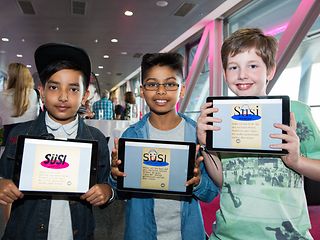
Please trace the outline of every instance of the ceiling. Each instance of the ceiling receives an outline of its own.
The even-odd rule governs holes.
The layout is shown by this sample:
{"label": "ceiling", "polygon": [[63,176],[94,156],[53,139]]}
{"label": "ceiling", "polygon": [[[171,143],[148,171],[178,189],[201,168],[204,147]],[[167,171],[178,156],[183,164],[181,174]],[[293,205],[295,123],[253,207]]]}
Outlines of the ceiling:
{"label": "ceiling", "polygon": [[[35,50],[39,45],[50,42],[67,42],[81,47],[87,51],[92,61],[92,71],[97,74],[101,88],[111,89],[124,79],[139,67],[142,54],[149,52],[157,52],[161,50],[226,0],[167,0],[168,4],[165,8],[157,6],[157,0],[38,0],[1,0],[0,16],[0,38],[9,38],[8,42],[0,41],[0,70],[6,71],[8,64],[12,62],[20,62],[31,65],[30,69],[32,73],[36,72],[33,56]],[[124,15],[125,10],[133,11],[133,16],[129,17]],[[185,16],[175,16],[175,12],[184,10]],[[188,7],[185,3],[195,5],[188,13]],[[110,41],[114,38],[118,38],[117,44]],[[103,65],[103,70],[97,67]],[[110,58],[103,58],[106,54]],[[22,57],[16,57],[20,53]]]}

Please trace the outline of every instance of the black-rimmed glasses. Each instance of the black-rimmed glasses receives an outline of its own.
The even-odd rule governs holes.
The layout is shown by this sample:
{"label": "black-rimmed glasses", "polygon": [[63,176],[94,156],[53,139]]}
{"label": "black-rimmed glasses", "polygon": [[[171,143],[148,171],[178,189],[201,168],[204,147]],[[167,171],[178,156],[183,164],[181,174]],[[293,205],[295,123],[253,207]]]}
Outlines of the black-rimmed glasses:
{"label": "black-rimmed glasses", "polygon": [[161,84],[165,89],[167,91],[174,91],[178,90],[179,86],[179,84],[177,83],[172,83],[168,82],[160,84],[161,83],[155,82],[147,82],[143,84],[143,88],[144,86],[145,90],[152,91],[157,91],[159,88]]}

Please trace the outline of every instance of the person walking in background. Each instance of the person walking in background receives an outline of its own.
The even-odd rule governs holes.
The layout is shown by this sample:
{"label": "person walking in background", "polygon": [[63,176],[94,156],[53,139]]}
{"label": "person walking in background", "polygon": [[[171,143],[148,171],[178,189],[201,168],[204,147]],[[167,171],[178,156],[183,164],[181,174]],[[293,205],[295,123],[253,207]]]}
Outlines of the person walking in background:
{"label": "person walking in background", "polygon": [[115,116],[115,120],[123,120],[124,118],[124,109],[122,105],[118,104],[116,106],[115,104],[114,114]]}
{"label": "person walking in background", "polygon": [[127,120],[131,120],[132,118],[136,118],[137,111],[136,106],[136,100],[133,92],[130,91],[125,93],[125,102],[124,119]]}
{"label": "person walking in background", "polygon": [[[3,136],[3,145],[1,148],[0,156],[1,156],[8,137],[10,131],[17,125],[23,122],[29,121],[35,119],[38,115],[39,111],[39,107],[37,94],[34,89],[34,82],[31,74],[28,68],[24,65],[20,63],[11,63],[8,67],[8,78],[5,85],[5,90],[0,93],[0,121],[2,124],[4,129]],[[8,206],[3,206],[3,216],[5,224],[9,218],[10,214],[10,210],[11,206],[7,205]]]}
{"label": "person walking in background", "polygon": [[102,97],[99,101],[94,102],[94,103],[92,107],[94,114],[94,118],[97,119],[112,120],[113,118],[113,105],[111,101],[110,99],[109,101],[109,92],[108,90],[104,90]]}

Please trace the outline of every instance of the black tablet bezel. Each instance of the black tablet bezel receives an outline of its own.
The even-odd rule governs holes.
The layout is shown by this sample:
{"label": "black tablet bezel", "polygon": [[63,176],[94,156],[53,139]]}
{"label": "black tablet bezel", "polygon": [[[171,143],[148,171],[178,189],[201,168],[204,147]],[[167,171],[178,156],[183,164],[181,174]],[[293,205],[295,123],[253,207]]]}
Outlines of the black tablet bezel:
{"label": "black tablet bezel", "polygon": [[[43,141],[60,141],[69,142],[88,143],[92,145],[91,155],[90,176],[89,189],[95,184],[97,183],[97,166],[98,146],[98,142],[95,140],[73,139],[55,139],[52,137],[42,137],[25,135],[18,136],[16,152],[15,158],[14,175],[13,181],[19,189],[20,176],[23,156],[24,146],[26,139],[37,139]],[[47,191],[31,191],[21,190],[26,195],[39,195],[48,196],[52,195],[75,196],[79,196],[85,193],[83,192],[67,192],[53,191],[55,192]]]}
{"label": "black tablet bezel", "polygon": [[[282,123],[286,125],[290,125],[290,101],[289,96],[282,95],[280,96],[212,96],[207,98],[205,102],[214,102],[214,100],[230,100],[253,99],[251,100],[260,99],[281,99],[282,101]],[[215,148],[212,144],[213,131],[207,131],[206,145],[208,149],[213,151],[220,152],[224,152],[247,153],[258,154],[279,155],[283,155],[287,154],[287,151],[283,149],[279,150],[279,149],[272,150],[258,149],[249,149],[227,148]],[[213,114],[209,114],[208,117],[213,117]],[[210,121],[209,125],[213,125],[212,121],[211,123]],[[284,139],[281,143],[285,143]],[[286,133],[283,130],[282,133]]]}
{"label": "black tablet bezel", "polygon": [[[189,146],[188,167],[187,173],[187,177],[186,181],[187,181],[194,177],[194,168],[196,153],[196,144],[192,142],[184,142],[170,141],[152,140],[140,139],[124,138],[120,138],[118,146],[118,157],[121,161],[121,164],[118,166],[120,171],[123,172],[124,170],[124,166],[126,162],[125,155],[125,146],[126,142],[152,143],[160,144],[181,145]],[[117,177],[117,189],[120,191],[125,192],[153,194],[158,195],[156,194],[174,195],[187,197],[192,196],[193,189],[193,185],[186,186],[186,187],[184,192],[176,191],[168,191],[152,189],[136,188],[128,188],[123,186],[124,182],[124,177]]]}

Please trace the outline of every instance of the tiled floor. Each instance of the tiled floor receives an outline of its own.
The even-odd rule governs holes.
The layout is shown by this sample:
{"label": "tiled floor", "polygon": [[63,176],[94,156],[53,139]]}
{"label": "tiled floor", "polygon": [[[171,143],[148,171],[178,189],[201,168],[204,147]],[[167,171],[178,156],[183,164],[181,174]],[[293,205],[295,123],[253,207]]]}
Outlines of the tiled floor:
{"label": "tiled floor", "polygon": [[124,210],[125,202],[123,201],[117,200],[107,207],[103,209],[98,208],[94,208],[94,213],[96,221],[96,223],[95,240],[106,240],[104,239],[116,240],[123,239],[124,227]]}

